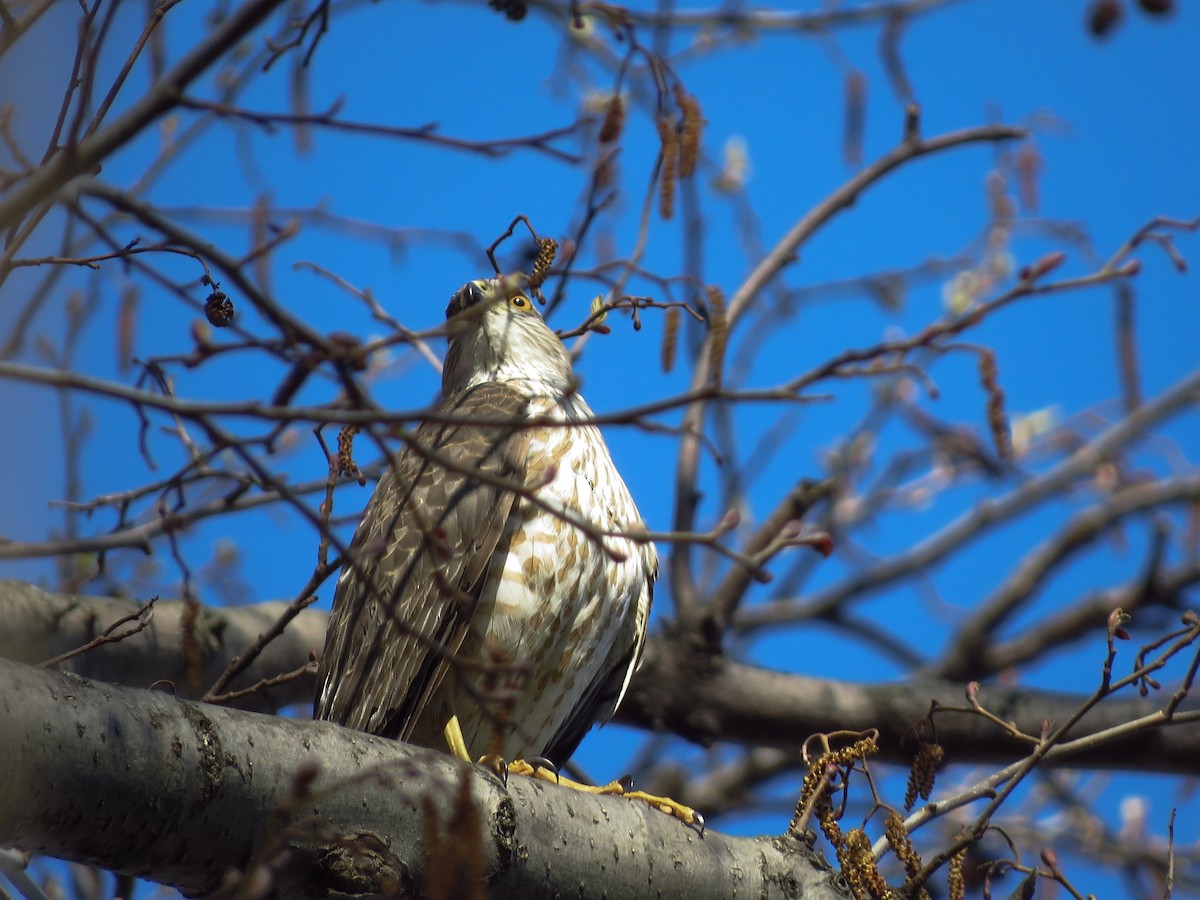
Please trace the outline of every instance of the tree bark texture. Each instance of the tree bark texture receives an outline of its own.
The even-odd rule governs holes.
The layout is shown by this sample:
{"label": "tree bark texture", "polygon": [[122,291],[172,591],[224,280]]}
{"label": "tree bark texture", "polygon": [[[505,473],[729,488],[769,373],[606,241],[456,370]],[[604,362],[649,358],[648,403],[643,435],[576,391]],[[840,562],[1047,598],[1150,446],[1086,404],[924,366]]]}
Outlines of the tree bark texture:
{"label": "tree bark texture", "polygon": [[[8,661],[0,661],[0,843],[172,884],[187,894],[258,892],[286,897],[339,896],[415,896],[476,864],[493,897],[846,897],[845,886],[816,853],[791,838],[735,838],[690,827],[637,801],[580,794],[565,787],[513,775],[505,788],[490,772],[437,753],[333,726],[193,703],[167,693],[109,685]],[[439,847],[433,870],[427,852]]]}
{"label": "tree bark texture", "polygon": [[[880,758],[907,766],[913,754],[912,729],[935,701],[943,707],[965,707],[964,684],[934,679],[875,684],[860,684],[773,671],[720,656],[703,656],[665,633],[650,638],[645,657],[615,720],[651,730],[668,731],[704,746],[718,740],[796,753],[808,735],[842,729],[879,729]],[[143,632],[67,660],[63,667],[90,678],[143,687],[161,679],[170,680],[179,696],[198,698],[217,679],[231,658],[244,652],[288,605],[278,601],[239,607],[203,607],[192,626],[185,626],[184,603],[165,600],[156,603],[153,621]],[[0,580],[0,656],[33,664],[84,645],[116,620],[138,608],[132,601],[51,593],[20,582]],[[1200,726],[1147,728],[1069,758],[1071,765],[1200,775]],[[940,714],[937,719],[937,735],[950,761],[1008,764],[1028,752],[1028,747],[1004,735],[994,724],[970,714]],[[1084,700],[1083,695],[985,684],[978,693],[981,704],[1027,734],[1038,735],[1044,721],[1064,721]],[[300,613],[231,686],[242,687],[298,667],[323,645],[326,613],[309,608]],[[1090,712],[1069,737],[1098,732],[1160,710],[1165,698],[1111,698]],[[267,712],[311,701],[315,679],[307,676],[233,702],[235,706]],[[183,648],[185,627],[190,627],[199,653],[200,679],[189,675]],[[1097,647],[1097,678],[1104,647]],[[1183,709],[1196,708],[1189,699]]]}

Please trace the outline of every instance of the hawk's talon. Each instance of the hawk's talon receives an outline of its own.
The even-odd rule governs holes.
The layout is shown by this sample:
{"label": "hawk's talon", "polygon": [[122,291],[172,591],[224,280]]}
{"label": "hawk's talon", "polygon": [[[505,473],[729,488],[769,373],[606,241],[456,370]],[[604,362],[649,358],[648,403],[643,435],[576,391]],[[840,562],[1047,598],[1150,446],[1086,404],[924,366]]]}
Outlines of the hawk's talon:
{"label": "hawk's talon", "polygon": [[560,783],[560,779],[558,767],[551,761],[544,757],[531,757],[524,761],[534,769],[533,776],[548,781],[552,779],[541,773],[548,772],[553,776],[552,780],[556,783]]}
{"label": "hawk's talon", "polygon": [[500,781],[503,787],[507,787],[508,779],[510,772],[513,771],[512,766],[517,763],[510,764],[505,762],[499,755],[491,754],[486,754],[477,759],[477,764],[491,771]]}
{"label": "hawk's talon", "polygon": [[533,757],[529,759],[516,760],[508,764],[507,770],[509,774],[514,774],[555,783],[560,783],[558,770],[549,760],[539,757]]}

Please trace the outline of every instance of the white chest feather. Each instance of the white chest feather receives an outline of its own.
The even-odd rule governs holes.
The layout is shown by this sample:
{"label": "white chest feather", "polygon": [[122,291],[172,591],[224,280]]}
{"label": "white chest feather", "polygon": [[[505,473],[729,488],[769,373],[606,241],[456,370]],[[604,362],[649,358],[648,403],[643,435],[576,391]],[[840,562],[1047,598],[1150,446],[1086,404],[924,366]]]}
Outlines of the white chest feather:
{"label": "white chest feather", "polygon": [[[566,716],[588,687],[638,644],[649,613],[650,585],[657,562],[652,547],[621,535],[644,528],[636,507],[595,426],[569,424],[534,429],[528,456],[527,496],[519,498],[491,563],[473,625],[489,660],[511,666],[512,679],[496,687],[518,697],[512,720],[534,729],[555,725],[540,718]],[[561,416],[565,421],[592,415],[579,400],[566,410],[546,404],[532,414]],[[536,698],[547,693],[559,694],[558,710],[540,709]]]}

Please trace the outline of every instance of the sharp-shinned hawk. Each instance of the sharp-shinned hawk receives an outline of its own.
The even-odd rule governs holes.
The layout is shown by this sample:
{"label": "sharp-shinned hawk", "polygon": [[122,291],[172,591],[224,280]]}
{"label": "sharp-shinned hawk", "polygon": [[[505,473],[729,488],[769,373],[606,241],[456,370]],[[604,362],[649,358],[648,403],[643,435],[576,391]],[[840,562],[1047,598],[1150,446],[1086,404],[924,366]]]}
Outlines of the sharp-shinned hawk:
{"label": "sharp-shinned hawk", "polygon": [[391,461],[367,507],[339,579],[319,674],[315,715],[350,727],[443,750],[443,728],[457,715],[468,750],[511,759],[541,757],[563,764],[592,725],[614,714],[641,656],[658,562],[653,545],[628,536],[644,529],[638,510],[576,385],[567,351],[526,296],[504,277],[469,283],[452,297],[447,310],[450,344],[443,374],[443,401]]}

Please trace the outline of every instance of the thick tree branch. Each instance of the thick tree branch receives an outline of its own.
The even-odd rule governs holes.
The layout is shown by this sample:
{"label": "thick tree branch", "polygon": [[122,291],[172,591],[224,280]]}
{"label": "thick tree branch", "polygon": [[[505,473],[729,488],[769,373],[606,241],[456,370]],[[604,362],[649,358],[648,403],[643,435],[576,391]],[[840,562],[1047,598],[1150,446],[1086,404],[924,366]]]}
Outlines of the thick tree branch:
{"label": "thick tree branch", "polygon": [[[930,679],[908,683],[857,684],[777,672],[720,658],[702,658],[661,637],[648,643],[645,660],[615,718],[629,725],[669,732],[706,746],[720,740],[794,752],[797,766],[801,742],[814,733],[879,729],[879,758],[908,765],[916,747],[914,728],[928,715],[932,703],[951,708],[964,708],[964,684]],[[1119,741],[1105,742],[1062,762],[1074,766],[1200,774],[1200,729],[1192,725],[1141,730]],[[977,715],[940,713],[936,718],[936,741],[943,746],[947,762],[1007,763],[1028,753],[1028,745],[1006,736],[999,727]],[[1025,688],[985,686],[977,692],[981,706],[1028,735],[1038,735],[1046,721],[1065,721],[1081,706],[1087,696]],[[1161,710],[1167,697],[1142,700],[1107,700],[1091,711],[1068,737],[1073,739],[1117,727]],[[1096,668],[1098,677],[1104,651],[1100,645]]]}
{"label": "thick tree branch", "polygon": [[[159,681],[171,682],[180,696],[195,696],[194,684],[203,688],[216,682],[231,658],[245,652],[260,634],[268,629],[289,605],[282,601],[235,608],[201,607],[190,624],[186,604],[178,601],[156,602],[148,628],[117,643],[104,645],[67,661],[60,668],[106,682],[143,687]],[[140,604],[131,600],[50,593],[20,582],[0,580],[0,657],[35,665],[88,643],[114,622],[136,610]],[[324,642],[325,614],[313,611],[294,620],[281,637],[267,645],[260,656],[231,687],[246,687],[301,666],[312,652],[320,653]],[[311,676],[239,699],[235,706],[270,713],[290,704],[311,702],[314,680]],[[198,656],[189,672],[184,636],[187,632]]]}
{"label": "thick tree branch", "polygon": [[103,684],[0,660],[0,844],[92,863],[176,886],[189,895],[270,886],[281,896],[412,896],[425,886],[430,819],[448,823],[464,810],[456,799],[465,781],[479,830],[452,827],[456,865],[477,854],[494,897],[647,896],[659,891],[673,896],[844,897],[820,856],[789,839],[748,839],[698,832],[638,801],[590,795],[521,777],[511,777],[506,789],[484,769],[457,763],[449,756],[321,723],[303,722],[191,703],[160,693]]}
{"label": "thick tree branch", "polygon": [[[649,640],[644,664],[636,675],[616,719],[641,728],[668,732],[705,746],[717,740],[785,750],[799,767],[798,747],[810,734],[845,729],[880,729],[880,757],[905,765],[912,759],[912,728],[928,713],[932,700],[947,708],[964,706],[964,683],[927,678],[909,683],[858,684],[777,672],[702,653],[661,633]],[[83,645],[137,605],[128,601],[51,594],[17,582],[0,582],[0,656],[35,663]],[[63,667],[84,676],[143,687],[163,678],[173,682],[179,696],[194,697],[183,651],[184,603],[159,600],[151,626],[140,633],[69,660]],[[1109,768],[1200,773],[1200,729],[1165,727],[1102,746],[1070,762]],[[237,608],[204,608],[196,620],[204,686],[213,682],[232,656],[243,653],[259,633],[270,626],[286,603],[266,603]],[[1026,748],[977,715],[940,714],[936,733],[950,760],[962,763],[1009,763]],[[1037,734],[1045,720],[1064,721],[1083,701],[1084,695],[985,685],[978,695],[983,706],[1027,734]],[[302,611],[234,686],[247,687],[264,678],[296,669],[322,647],[326,613],[312,608]],[[1091,712],[1081,725],[1080,734],[1099,732],[1150,714],[1162,704],[1149,700],[1110,699]],[[263,711],[310,702],[315,684],[310,675],[241,699],[236,705]]]}

